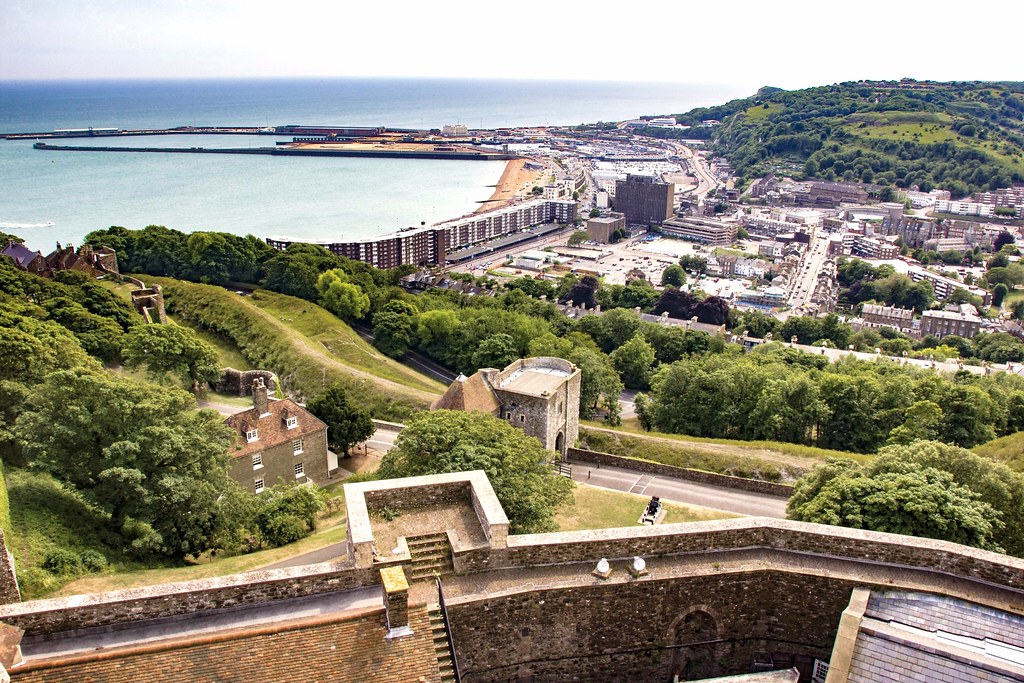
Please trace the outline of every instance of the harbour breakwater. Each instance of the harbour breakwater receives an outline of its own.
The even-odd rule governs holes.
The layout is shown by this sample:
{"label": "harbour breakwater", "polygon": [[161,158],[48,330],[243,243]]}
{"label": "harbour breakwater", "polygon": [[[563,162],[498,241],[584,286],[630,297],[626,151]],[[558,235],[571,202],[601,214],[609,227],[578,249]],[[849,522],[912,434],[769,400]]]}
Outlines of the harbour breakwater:
{"label": "harbour breakwater", "polygon": [[509,153],[462,149],[431,150],[409,149],[377,149],[373,148],[347,149],[340,145],[333,145],[329,148],[321,147],[257,147],[253,148],[159,147],[123,147],[56,145],[40,142],[33,144],[34,149],[51,151],[117,152],[166,153],[221,154],[237,154],[285,156],[348,157],[396,158],[417,159],[445,159],[503,161],[518,159],[520,155]]}

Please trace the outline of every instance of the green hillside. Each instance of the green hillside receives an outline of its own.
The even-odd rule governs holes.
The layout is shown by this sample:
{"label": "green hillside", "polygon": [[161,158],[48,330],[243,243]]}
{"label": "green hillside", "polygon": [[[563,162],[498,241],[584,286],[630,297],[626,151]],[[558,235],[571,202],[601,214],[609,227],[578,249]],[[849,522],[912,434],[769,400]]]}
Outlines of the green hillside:
{"label": "green hillside", "polygon": [[[745,182],[771,172],[797,177],[861,182],[905,188],[915,185],[926,191],[936,187],[950,190],[956,198],[973,191],[993,189],[1024,181],[1024,82],[871,82],[859,81],[792,91],[764,88],[751,97],[677,115],[677,121],[694,127],[684,132],[646,127],[642,132],[655,136],[708,137],[713,150],[727,158]],[[719,120],[721,125],[701,128],[702,121]]]}

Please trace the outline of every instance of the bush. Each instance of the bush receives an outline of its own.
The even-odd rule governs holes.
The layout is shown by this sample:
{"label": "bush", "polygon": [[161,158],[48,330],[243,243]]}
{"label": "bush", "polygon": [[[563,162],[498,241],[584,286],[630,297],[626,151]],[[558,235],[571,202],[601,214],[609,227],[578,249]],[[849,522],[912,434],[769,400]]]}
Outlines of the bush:
{"label": "bush", "polygon": [[279,514],[266,519],[263,526],[263,530],[268,542],[271,546],[282,546],[299,540],[310,534],[304,521],[295,514]]}
{"label": "bush", "polygon": [[107,567],[108,562],[105,556],[98,551],[91,549],[87,549],[79,555],[82,568],[88,572],[101,572]]}
{"label": "bush", "polygon": [[42,564],[42,568],[54,575],[64,577],[73,577],[81,573],[83,566],[82,560],[76,552],[67,549],[59,548],[48,552]]}

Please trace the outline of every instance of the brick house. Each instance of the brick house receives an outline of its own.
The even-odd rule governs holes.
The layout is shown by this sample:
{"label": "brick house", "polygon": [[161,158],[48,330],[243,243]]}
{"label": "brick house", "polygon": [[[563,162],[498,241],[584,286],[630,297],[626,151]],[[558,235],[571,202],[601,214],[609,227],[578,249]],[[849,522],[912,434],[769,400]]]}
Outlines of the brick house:
{"label": "brick house", "polygon": [[253,408],[228,417],[224,422],[235,431],[235,440],[231,452],[233,460],[229,475],[248,489],[257,493],[280,482],[301,484],[311,482],[322,485],[328,482],[327,426],[303,407],[291,399],[270,399],[263,378],[257,378],[252,386]]}

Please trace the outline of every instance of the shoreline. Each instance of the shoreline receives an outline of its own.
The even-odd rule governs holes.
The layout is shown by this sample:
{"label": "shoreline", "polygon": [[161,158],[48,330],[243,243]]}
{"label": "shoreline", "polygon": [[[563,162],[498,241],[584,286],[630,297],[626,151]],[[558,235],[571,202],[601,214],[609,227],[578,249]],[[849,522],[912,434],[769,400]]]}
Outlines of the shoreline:
{"label": "shoreline", "polygon": [[526,168],[526,164],[530,159],[520,158],[507,161],[505,168],[496,184],[493,192],[487,200],[482,201],[477,209],[472,213],[477,214],[493,211],[509,205],[511,201],[519,196],[519,190],[534,183],[542,174],[542,170],[534,171]]}

